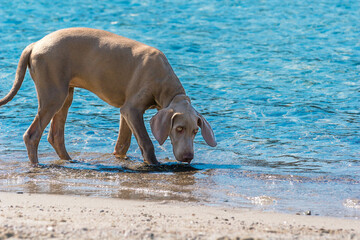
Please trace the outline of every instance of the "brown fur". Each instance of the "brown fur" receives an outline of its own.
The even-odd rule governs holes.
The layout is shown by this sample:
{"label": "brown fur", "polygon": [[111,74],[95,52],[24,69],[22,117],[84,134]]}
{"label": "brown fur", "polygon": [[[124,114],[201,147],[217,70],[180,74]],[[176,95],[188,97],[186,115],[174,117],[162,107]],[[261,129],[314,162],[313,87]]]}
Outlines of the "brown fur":
{"label": "brown fur", "polygon": [[[72,28],[57,31],[30,45],[24,50],[20,58],[13,88],[0,102],[0,106],[6,104],[15,96],[23,81],[27,66],[36,87],[39,104],[38,112],[33,122],[24,135],[24,139],[31,164],[38,164],[37,148],[42,134],[46,126],[52,121],[48,139],[61,159],[71,159],[65,148],[64,137],[64,127],[68,111],[72,102],[74,86],[87,89],[109,104],[116,107],[121,108],[120,130],[114,153],[116,156],[124,158],[130,145],[131,135],[134,134],[142,153],[145,162],[151,164],[158,164],[152,143],[144,125],[143,114],[147,109],[154,107],[160,110],[151,121],[151,128],[156,139],[162,144],[169,135],[173,145],[176,160],[190,162],[193,157],[193,138],[198,126],[202,127],[202,134],[207,143],[212,146],[216,145],[215,139],[210,126],[202,116],[193,109],[182,85],[162,52],[154,48],[106,31],[83,28]],[[175,120],[177,125],[187,130],[179,134],[174,127]],[[165,108],[168,114],[162,114]]]}

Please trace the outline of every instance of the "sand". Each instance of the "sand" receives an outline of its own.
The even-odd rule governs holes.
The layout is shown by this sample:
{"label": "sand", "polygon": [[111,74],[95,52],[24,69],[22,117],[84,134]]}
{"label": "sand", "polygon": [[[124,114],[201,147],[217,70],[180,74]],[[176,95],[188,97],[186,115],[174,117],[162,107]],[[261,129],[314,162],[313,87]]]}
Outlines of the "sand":
{"label": "sand", "polygon": [[240,208],[227,208],[197,205],[193,203],[165,202],[155,202],[115,199],[98,198],[82,196],[71,196],[40,194],[16,193],[8,193],[0,192],[0,239],[150,239],[360,239],[360,221],[356,220],[324,217],[263,212]]}

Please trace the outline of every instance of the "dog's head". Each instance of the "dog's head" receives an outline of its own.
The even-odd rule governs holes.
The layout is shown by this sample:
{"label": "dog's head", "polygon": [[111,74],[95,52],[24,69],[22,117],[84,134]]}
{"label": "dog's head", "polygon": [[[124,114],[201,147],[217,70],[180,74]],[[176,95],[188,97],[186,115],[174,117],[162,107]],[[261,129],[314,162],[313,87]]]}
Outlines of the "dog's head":
{"label": "dog's head", "polygon": [[152,133],[161,146],[169,135],[173,146],[173,152],[175,157],[178,161],[190,163],[194,156],[193,142],[196,135],[200,128],[203,137],[207,144],[213,147],[217,145],[214,135],[210,125],[202,115],[193,108],[188,100],[182,99],[181,101],[173,102],[168,107],[161,110],[155,115],[153,117],[150,122]]}

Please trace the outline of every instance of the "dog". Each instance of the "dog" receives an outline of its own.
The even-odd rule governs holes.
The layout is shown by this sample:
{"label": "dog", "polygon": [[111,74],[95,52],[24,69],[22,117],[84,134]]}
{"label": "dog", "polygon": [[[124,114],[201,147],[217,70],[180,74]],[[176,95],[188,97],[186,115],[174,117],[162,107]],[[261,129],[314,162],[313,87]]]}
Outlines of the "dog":
{"label": "dog", "polygon": [[144,125],[143,114],[147,109],[155,108],[159,111],[150,120],[151,131],[161,146],[169,136],[173,147],[173,154],[178,161],[190,163],[194,156],[193,143],[194,138],[200,128],[203,137],[207,144],[213,147],[217,145],[212,128],[205,118],[192,107],[190,100],[164,54],[157,49],[107,31],[87,28],[70,28],[56,31],[46,36],[40,40],[27,46],[22,53],[17,67],[14,85],[10,91],[0,102],[0,106],[12,100],[20,88],[28,67],[37,91],[38,104],[38,111],[32,123],[23,136],[26,146],[30,163],[34,165],[38,165],[38,145],[43,132],[47,125],[51,122],[48,140],[60,158],[66,160],[71,160],[65,147],[64,134],[64,128],[69,108],[72,102],[75,87],[87,89],[109,104],[120,109],[120,129],[114,152],[114,155],[120,158],[127,158],[126,154],[129,148],[132,134],[134,135],[141,150],[144,162],[148,164],[159,164],[156,157],[153,144]]}

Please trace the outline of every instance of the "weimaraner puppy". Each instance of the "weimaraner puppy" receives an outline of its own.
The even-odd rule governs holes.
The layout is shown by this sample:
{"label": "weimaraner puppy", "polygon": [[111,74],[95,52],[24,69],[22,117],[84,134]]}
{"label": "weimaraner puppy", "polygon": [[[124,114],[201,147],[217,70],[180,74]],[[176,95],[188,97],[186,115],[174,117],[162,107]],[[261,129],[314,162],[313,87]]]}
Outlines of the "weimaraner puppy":
{"label": "weimaraner puppy", "polygon": [[24,79],[27,67],[35,84],[39,103],[38,112],[33,122],[23,136],[30,161],[33,165],[38,165],[38,145],[45,127],[51,122],[48,140],[54,148],[61,159],[67,160],[71,159],[65,148],[64,135],[64,127],[68,111],[73,99],[74,87],[87,89],[109,104],[116,107],[121,108],[120,129],[114,153],[117,157],[126,158],[126,154],[130,145],[131,135],[134,134],[142,153],[145,162],[149,164],[158,164],[153,145],[144,124],[143,115],[146,110],[152,108],[158,108],[158,113],[152,117],[150,122],[152,133],[161,146],[169,136],[173,147],[173,153],[178,161],[190,163],[194,156],[193,141],[200,126],[201,133],[207,144],[214,147],[216,143],[212,129],[204,117],[193,108],[184,89],[165,56],[161,51],[141,43],[106,31],[86,28],[71,28],[57,31],[50,34],[38,41],[27,46],[21,55],[17,69],[14,85],[10,91],[0,102],[0,106],[12,100],[17,93]]}

